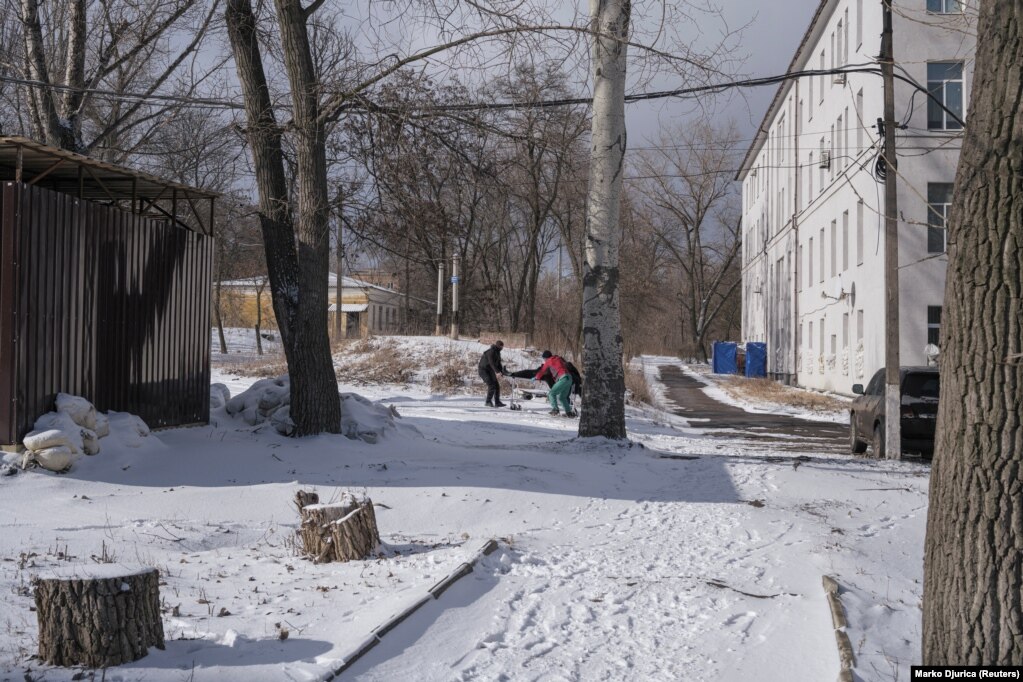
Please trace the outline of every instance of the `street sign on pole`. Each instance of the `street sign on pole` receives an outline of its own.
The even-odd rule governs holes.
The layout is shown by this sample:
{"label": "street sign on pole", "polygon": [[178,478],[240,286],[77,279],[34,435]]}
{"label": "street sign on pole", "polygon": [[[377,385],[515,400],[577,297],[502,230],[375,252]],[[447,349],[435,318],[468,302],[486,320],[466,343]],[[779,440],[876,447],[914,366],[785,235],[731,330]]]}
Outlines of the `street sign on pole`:
{"label": "street sign on pole", "polygon": [[459,283],[459,277],[457,276],[452,276],[450,281],[451,281],[452,284],[456,284]]}

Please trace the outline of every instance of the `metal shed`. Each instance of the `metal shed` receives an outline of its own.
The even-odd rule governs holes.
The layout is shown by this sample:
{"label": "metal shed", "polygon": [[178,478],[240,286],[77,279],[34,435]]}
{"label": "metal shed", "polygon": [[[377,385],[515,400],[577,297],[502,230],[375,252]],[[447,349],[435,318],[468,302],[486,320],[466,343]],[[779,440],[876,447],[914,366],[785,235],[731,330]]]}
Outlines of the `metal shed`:
{"label": "metal shed", "polygon": [[0,444],[18,444],[40,414],[51,411],[58,391],[84,396],[100,409],[133,412],[155,427],[207,422],[209,411],[210,296],[214,194],[17,137],[0,137]]}

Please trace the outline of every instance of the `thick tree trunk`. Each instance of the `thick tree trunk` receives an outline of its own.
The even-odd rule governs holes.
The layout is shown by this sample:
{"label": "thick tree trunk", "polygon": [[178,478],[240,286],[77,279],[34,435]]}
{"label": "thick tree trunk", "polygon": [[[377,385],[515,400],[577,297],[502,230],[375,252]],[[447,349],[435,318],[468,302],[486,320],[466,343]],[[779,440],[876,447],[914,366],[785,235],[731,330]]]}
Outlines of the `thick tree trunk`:
{"label": "thick tree trunk", "polygon": [[957,175],[949,235],[949,265],[943,316],[941,392],[926,541],[923,616],[923,659],[926,664],[980,664],[1023,665],[1023,487],[1020,480],[1023,455],[1023,242],[1023,71],[1023,4],[1009,0],[989,0],[980,4],[977,54],[969,116]]}
{"label": "thick tree trunk", "polygon": [[327,279],[329,252],[326,165],[322,126],[317,120],[316,85],[305,27],[305,15],[297,2],[278,2],[278,17],[292,91],[298,167],[298,226],[290,209],[281,144],[281,131],[274,116],[261,57],[250,0],[229,0],[226,11],[232,48],[244,94],[250,141],[260,199],[260,212],[273,305],[288,364],[292,392],[291,415],[296,425],[295,436],[340,432],[340,402],[330,352],[327,324]]}
{"label": "thick tree trunk", "polygon": [[344,562],[361,559],[370,555],[380,542],[372,501],[368,498],[356,498],[346,493],[339,502],[331,504],[319,504],[316,493],[300,491],[296,495],[296,503],[302,519],[299,534],[303,553],[316,563],[329,562]]}
{"label": "thick tree trunk", "polygon": [[97,566],[85,566],[72,578],[57,577],[36,579],[34,589],[39,628],[39,659],[46,663],[58,666],[83,666],[93,668],[104,668],[123,664],[147,656],[149,646],[164,649],[164,635],[160,611],[159,574],[155,568],[127,574],[110,570],[124,567],[102,564]]}
{"label": "thick tree trunk", "polygon": [[625,439],[623,348],[619,307],[619,276],[620,210],[626,136],[624,113],[624,95],[630,11],[630,0],[590,0],[591,26],[599,35],[594,37],[592,57],[594,71],[590,170],[583,279],[583,360],[586,382],[579,431],[580,437],[601,436],[614,439]]}
{"label": "thick tree trunk", "polygon": [[294,321],[295,343],[292,354],[296,360],[294,369],[289,355],[289,369],[292,379],[292,415],[296,423],[296,435],[310,435],[322,432],[340,433],[340,401],[331,354],[328,329],[329,209],[324,124],[319,117],[319,88],[307,33],[305,12],[299,0],[275,0],[286,69],[291,90],[297,167],[298,218],[295,231],[297,236],[299,299]]}

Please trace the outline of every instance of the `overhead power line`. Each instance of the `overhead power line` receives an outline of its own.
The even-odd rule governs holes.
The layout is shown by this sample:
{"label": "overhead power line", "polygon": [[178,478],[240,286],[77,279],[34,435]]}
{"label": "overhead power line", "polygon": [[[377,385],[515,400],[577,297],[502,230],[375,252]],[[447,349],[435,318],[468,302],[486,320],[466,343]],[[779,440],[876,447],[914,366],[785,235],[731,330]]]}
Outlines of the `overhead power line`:
{"label": "overhead power line", "polygon": [[[800,78],[855,73],[882,76],[880,66],[864,64],[836,68],[798,71],[772,76],[737,80],[691,87],[625,95],[625,102],[630,103],[673,98],[685,99],[696,95],[720,93],[733,88],[762,87]],[[342,110],[353,113],[380,113],[394,115],[417,113],[421,114],[466,111],[488,111],[590,105],[593,99],[588,97],[508,102],[484,102],[453,104],[420,105],[404,107],[394,107],[379,105],[363,98],[353,99]],[[245,109],[242,103],[221,99],[125,92],[91,88],[79,88],[10,76],[0,75],[0,82],[8,82],[28,87],[76,92],[110,99],[172,104],[200,107],[238,110]],[[965,122],[923,86],[907,76],[895,74],[895,78],[923,93],[945,111],[951,118],[965,128]],[[284,105],[279,105],[280,109],[290,109]]]}

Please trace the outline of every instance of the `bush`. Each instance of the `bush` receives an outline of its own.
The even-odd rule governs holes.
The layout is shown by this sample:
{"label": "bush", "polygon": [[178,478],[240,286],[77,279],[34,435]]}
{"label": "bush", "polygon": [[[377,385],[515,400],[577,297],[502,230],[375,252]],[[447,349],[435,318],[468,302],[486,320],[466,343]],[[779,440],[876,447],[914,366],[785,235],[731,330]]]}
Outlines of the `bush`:
{"label": "bush", "polygon": [[439,368],[430,378],[430,389],[432,393],[449,394],[458,393],[465,389],[472,377],[466,377],[466,364],[457,360],[450,359]]}
{"label": "bush", "polygon": [[414,361],[398,350],[393,344],[382,344],[373,349],[369,343],[354,343],[349,352],[359,352],[364,345],[370,347],[366,354],[338,358],[335,370],[337,381],[358,385],[383,384],[410,384],[418,368]]}
{"label": "bush", "polygon": [[632,405],[654,405],[654,399],[648,383],[645,374],[642,370],[626,367],[625,372],[626,402]]}

